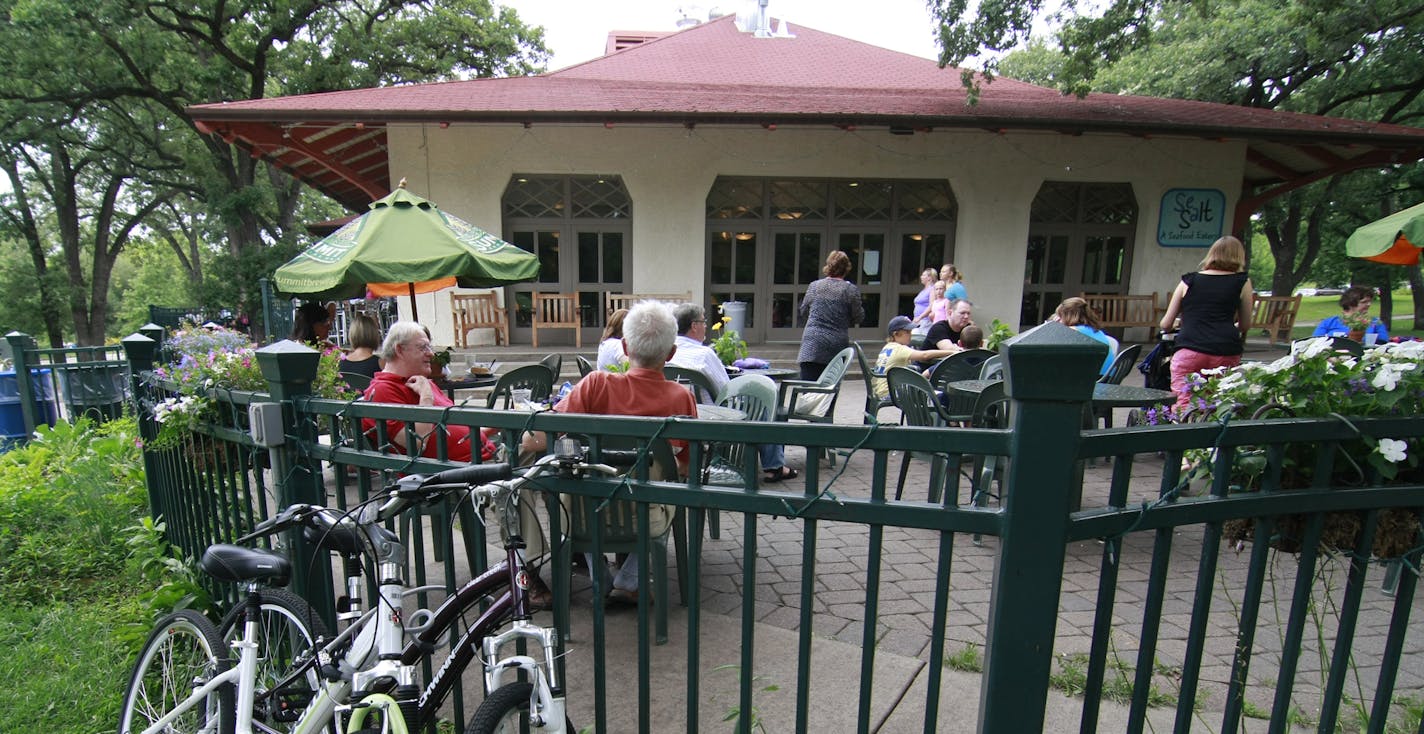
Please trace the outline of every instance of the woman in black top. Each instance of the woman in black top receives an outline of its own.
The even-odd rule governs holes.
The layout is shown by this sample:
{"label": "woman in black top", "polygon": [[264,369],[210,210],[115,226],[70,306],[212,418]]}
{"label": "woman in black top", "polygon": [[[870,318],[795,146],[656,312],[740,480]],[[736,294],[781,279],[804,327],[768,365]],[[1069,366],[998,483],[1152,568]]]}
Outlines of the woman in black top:
{"label": "woman in black top", "polygon": [[1170,331],[1180,315],[1180,320],[1171,367],[1171,386],[1178,395],[1176,406],[1179,411],[1189,406],[1190,396],[1186,386],[1188,376],[1206,369],[1240,365],[1246,335],[1249,330],[1254,296],[1249,276],[1245,271],[1245,250],[1240,240],[1227,235],[1213,244],[1196,272],[1184,274],[1173,293],[1167,310],[1160,323],[1162,331]]}

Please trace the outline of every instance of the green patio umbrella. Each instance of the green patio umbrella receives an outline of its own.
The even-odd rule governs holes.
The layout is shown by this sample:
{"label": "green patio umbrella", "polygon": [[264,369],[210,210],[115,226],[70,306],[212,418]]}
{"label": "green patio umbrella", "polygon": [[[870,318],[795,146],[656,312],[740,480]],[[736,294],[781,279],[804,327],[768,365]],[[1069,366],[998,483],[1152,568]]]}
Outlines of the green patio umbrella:
{"label": "green patio umbrella", "polygon": [[1403,265],[1413,265],[1418,263],[1420,250],[1424,245],[1424,202],[1358,228],[1346,241],[1346,252],[1349,256],[1388,264]]}
{"label": "green patio umbrella", "polygon": [[492,287],[536,278],[540,266],[536,256],[440,209],[434,203],[407,191],[403,180],[394,192],[372,203],[368,211],[310,247],[275,271],[275,285],[281,293],[306,295],[318,299],[363,297],[369,289],[379,295],[410,294],[416,319],[414,295],[456,285],[467,287]]}

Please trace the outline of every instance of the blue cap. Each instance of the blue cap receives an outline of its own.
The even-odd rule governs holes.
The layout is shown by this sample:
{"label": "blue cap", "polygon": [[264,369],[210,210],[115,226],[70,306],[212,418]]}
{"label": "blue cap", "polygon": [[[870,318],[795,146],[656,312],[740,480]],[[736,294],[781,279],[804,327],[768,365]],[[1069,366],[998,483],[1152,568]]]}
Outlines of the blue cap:
{"label": "blue cap", "polygon": [[888,324],[887,331],[887,335],[893,335],[898,331],[908,331],[912,330],[912,320],[904,315],[899,315],[892,318]]}

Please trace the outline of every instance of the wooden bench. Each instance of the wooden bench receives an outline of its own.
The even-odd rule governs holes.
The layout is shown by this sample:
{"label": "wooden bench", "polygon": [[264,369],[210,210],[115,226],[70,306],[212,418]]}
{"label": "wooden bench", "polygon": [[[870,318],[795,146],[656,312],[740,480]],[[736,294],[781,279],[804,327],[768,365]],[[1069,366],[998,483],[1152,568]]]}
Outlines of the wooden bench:
{"label": "wooden bench", "polygon": [[1251,329],[1263,329],[1268,336],[1270,345],[1274,345],[1279,341],[1290,343],[1291,334],[1298,312],[1302,297],[1297,294],[1292,296],[1256,296],[1251,321]]}
{"label": "wooden bench", "polygon": [[535,292],[531,294],[532,320],[531,318],[532,347],[539,348],[539,329],[573,329],[575,337],[575,347],[581,349],[582,320],[579,305],[579,295],[577,291],[570,293],[543,293]]}
{"label": "wooden bench", "polygon": [[1124,334],[1127,329],[1140,328],[1148,330],[1148,342],[1159,327],[1160,318],[1165,310],[1165,305],[1159,307],[1158,294],[1154,293],[1144,295],[1112,294],[1080,294],[1101,319],[1103,329],[1122,329]]}
{"label": "wooden bench", "polygon": [[681,293],[643,294],[604,293],[605,317],[610,316],[618,310],[631,308],[635,303],[646,300],[654,300],[672,303],[692,303],[691,291],[686,291]]}
{"label": "wooden bench", "polygon": [[495,330],[495,346],[509,344],[509,328],[506,310],[498,305],[498,296],[494,293],[468,294],[451,293],[450,298],[452,311],[454,315],[454,332],[456,345],[460,347],[468,347],[468,333],[475,329],[486,328]]}

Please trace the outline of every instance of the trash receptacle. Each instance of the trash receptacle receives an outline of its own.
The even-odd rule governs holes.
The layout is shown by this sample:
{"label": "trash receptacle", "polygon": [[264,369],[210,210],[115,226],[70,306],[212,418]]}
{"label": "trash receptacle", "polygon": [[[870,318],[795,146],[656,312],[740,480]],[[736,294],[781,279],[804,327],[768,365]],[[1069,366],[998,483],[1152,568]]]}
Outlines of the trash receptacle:
{"label": "trash receptacle", "polygon": [[723,315],[729,319],[726,326],[727,330],[736,332],[745,338],[746,309],[746,303],[739,301],[726,301],[719,305]]}
{"label": "trash receptacle", "polygon": [[[28,434],[25,424],[20,400],[16,373],[12,370],[0,372],[0,452],[7,451],[23,442]],[[53,426],[57,419],[57,408],[54,398],[54,388],[49,369],[31,369],[31,388],[34,395],[35,415],[38,422]]]}
{"label": "trash receptacle", "polygon": [[87,416],[96,421],[104,421],[120,417],[127,397],[129,381],[125,365],[112,366],[60,368],[58,372],[60,378],[59,387],[71,421],[81,416]]}

